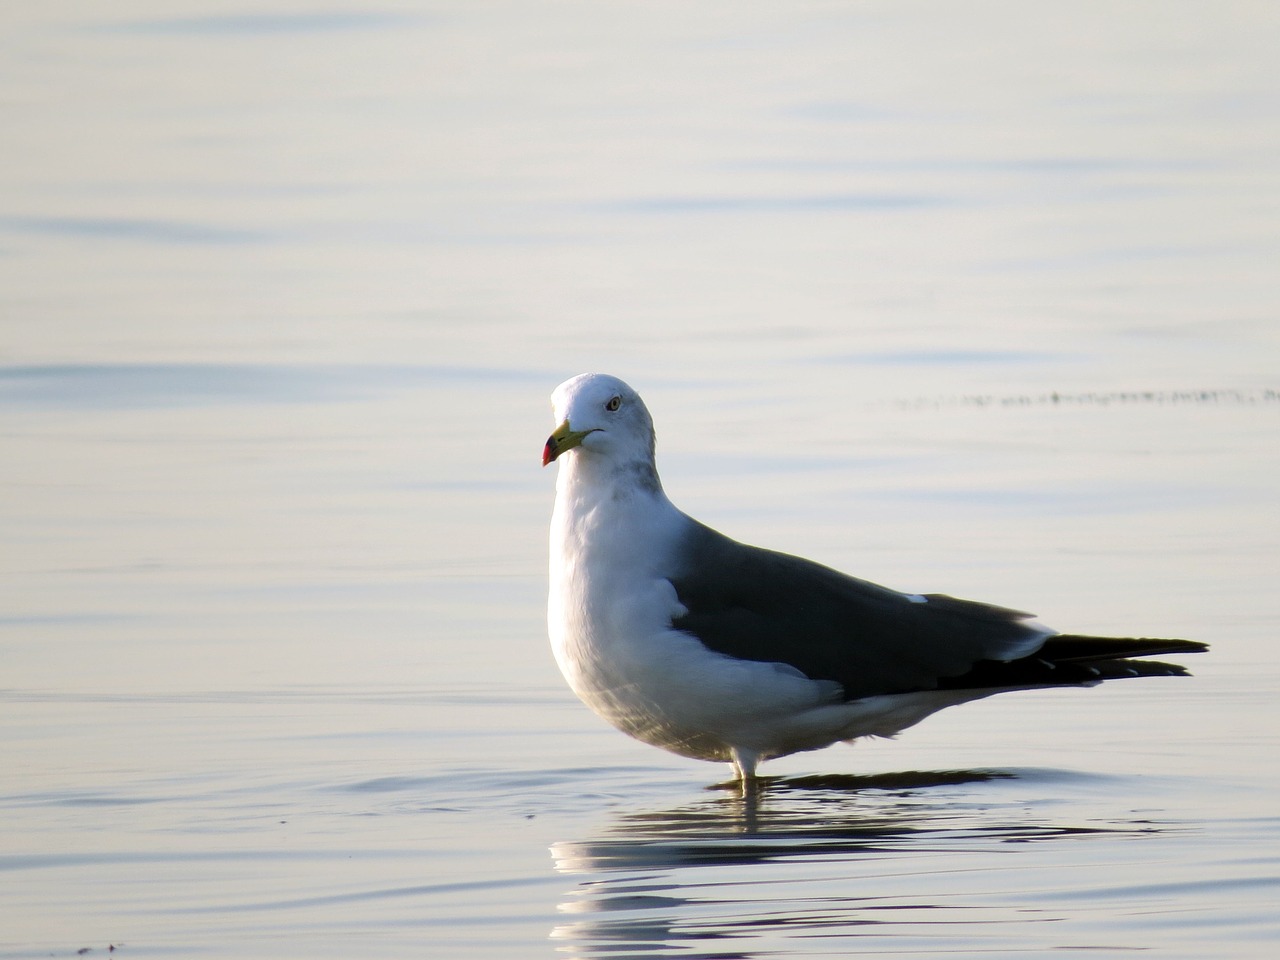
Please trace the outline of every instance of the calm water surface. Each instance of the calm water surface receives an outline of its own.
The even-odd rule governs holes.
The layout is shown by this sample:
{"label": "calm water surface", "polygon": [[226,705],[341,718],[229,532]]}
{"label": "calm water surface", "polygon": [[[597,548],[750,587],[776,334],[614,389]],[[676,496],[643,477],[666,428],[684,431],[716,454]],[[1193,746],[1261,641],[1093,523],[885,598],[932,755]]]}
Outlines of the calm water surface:
{"label": "calm water surface", "polygon": [[[0,956],[595,957],[1046,956],[1272,957],[1280,931],[1278,497],[1280,246],[1275,229],[1280,103],[1277,14],[1267,5],[790,4],[735,7],[521,3],[239,8],[185,0],[166,3],[28,5],[4,13],[0,108],[11,143],[0,164]],[[622,374],[644,393],[658,421],[660,467],[675,502],[730,535],[817,558],[901,589],[943,591],[1031,609],[1065,630],[1194,637],[1214,644],[1190,678],[1005,696],[944,713],[901,737],[769,763],[769,788],[749,804],[721,784],[728,770],[664,755],[608,730],[566,692],[545,646],[545,535],[555,471],[537,468],[556,382],[592,368]]]}

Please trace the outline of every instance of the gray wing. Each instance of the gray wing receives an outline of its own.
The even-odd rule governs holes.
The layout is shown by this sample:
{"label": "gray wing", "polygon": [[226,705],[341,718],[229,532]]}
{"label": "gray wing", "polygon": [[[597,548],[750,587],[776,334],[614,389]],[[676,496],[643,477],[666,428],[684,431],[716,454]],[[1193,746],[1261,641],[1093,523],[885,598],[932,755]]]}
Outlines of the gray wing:
{"label": "gray wing", "polygon": [[845,699],[934,689],[991,688],[1091,683],[1120,677],[1186,674],[1181,665],[1128,659],[1166,653],[1196,653],[1208,648],[1200,642],[1175,639],[1117,638],[1055,634],[1028,622],[1031,614],[942,595],[908,596],[798,557],[744,545],[693,521],[682,547],[685,563],[671,581],[686,611],[672,625],[697,637],[707,648],[741,659],[789,664],[811,678],[834,680],[843,685]]}

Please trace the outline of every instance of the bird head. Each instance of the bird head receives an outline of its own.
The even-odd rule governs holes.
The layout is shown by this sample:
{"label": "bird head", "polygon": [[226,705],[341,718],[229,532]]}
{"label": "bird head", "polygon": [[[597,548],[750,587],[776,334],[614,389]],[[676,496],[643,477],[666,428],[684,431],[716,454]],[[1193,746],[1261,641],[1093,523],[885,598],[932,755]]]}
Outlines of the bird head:
{"label": "bird head", "polygon": [[552,394],[552,405],[557,426],[545,444],[542,461],[545,466],[571,450],[578,449],[585,455],[612,459],[620,463],[641,460],[651,464],[653,459],[654,435],[651,417],[639,395],[621,379],[604,374],[583,374],[561,383]]}

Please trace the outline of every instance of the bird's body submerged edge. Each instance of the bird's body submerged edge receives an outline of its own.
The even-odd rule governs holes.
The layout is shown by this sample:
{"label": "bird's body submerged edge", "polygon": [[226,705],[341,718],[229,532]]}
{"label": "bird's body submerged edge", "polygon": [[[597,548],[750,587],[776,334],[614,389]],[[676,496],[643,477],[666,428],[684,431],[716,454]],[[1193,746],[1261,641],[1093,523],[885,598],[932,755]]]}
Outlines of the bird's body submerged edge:
{"label": "bird's body submerged edge", "polygon": [[638,394],[617,378],[591,373],[565,382],[552,394],[558,426],[544,449],[543,462],[561,462],[551,532],[548,628],[556,660],[574,692],[604,719],[638,739],[687,757],[732,762],[739,779],[753,779],[758,761],[867,736],[893,736],[942,708],[1014,689],[1090,684],[1121,677],[1184,674],[1182,666],[1136,658],[1203,651],[1206,645],[1187,640],[1087,637],[1055,633],[1016,610],[942,596],[900,593],[800,558],[738,543],[684,515],[665,496],[655,468],[652,420]]}

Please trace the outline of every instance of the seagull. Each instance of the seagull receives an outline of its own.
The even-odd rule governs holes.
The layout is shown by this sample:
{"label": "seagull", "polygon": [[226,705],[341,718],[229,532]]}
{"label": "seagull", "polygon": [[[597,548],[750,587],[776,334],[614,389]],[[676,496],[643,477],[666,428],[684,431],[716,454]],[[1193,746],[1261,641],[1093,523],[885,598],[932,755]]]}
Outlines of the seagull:
{"label": "seagull", "polygon": [[655,435],[651,417],[639,394],[616,376],[584,373],[560,384],[551,396],[556,427],[544,446],[542,465],[559,462],[550,538],[549,636],[558,665],[574,693],[600,716],[627,735],[685,757],[729,763],[744,792],[755,783],[760,761],[867,737],[892,737],[943,708],[1013,690],[1092,684],[1123,677],[1186,675],[1181,665],[1132,658],[1205,651],[1206,644],[1180,639],[1113,638],[1057,633],[1017,610],[943,595],[898,592],[799,557],[737,542],[681,512],[665,495],[655,464]]}

